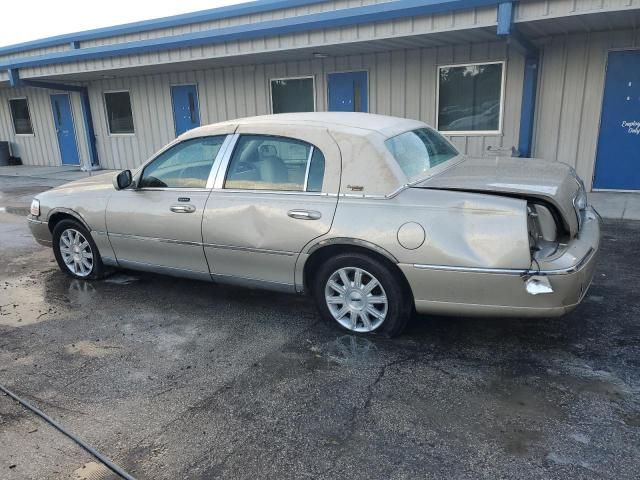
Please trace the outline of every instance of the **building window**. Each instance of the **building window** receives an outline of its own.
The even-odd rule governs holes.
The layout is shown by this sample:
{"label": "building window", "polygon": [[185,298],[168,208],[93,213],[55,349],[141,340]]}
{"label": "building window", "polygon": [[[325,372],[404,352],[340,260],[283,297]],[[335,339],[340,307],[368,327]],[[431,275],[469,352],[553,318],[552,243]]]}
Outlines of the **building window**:
{"label": "building window", "polygon": [[311,112],[315,111],[315,89],[313,77],[301,77],[297,78],[271,79],[271,89],[272,111],[275,114],[279,113],[300,112]]}
{"label": "building window", "polygon": [[500,133],[502,125],[502,114],[504,71],[504,62],[495,62],[491,63],[460,65],[439,67],[438,90],[438,117],[437,122],[438,130],[450,134],[457,134]]}
{"label": "building window", "polygon": [[9,102],[12,119],[14,127],[15,134],[20,135],[32,135],[34,134],[29,111],[28,103],[26,98],[19,98],[15,99],[10,99]]}
{"label": "building window", "polygon": [[119,91],[117,92],[106,92],[104,95],[109,131],[110,134],[134,134],[134,125],[131,105],[130,96],[128,91]]}

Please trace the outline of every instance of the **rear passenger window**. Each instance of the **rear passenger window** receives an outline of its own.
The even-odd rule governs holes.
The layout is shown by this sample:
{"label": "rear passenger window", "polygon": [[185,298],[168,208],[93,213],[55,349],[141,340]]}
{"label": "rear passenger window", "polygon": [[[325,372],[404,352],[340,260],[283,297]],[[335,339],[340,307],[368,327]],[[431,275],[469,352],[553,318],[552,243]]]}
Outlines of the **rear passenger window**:
{"label": "rear passenger window", "polygon": [[306,142],[290,138],[259,135],[242,135],[238,141],[230,161],[224,186],[227,189],[234,189],[321,192],[324,173],[324,157],[321,151]]}

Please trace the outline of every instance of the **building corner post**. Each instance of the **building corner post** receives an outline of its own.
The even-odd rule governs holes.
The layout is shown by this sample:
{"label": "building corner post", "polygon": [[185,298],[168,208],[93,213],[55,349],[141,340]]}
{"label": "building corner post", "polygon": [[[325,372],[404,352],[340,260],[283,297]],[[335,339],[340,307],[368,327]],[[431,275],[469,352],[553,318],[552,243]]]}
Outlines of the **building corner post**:
{"label": "building corner post", "polygon": [[534,52],[530,52],[525,56],[524,75],[520,122],[518,149],[521,157],[531,157],[532,153],[537,88],[538,74],[540,62],[540,56],[538,51]]}
{"label": "building corner post", "polygon": [[522,52],[525,58],[520,120],[518,144],[519,157],[531,157],[533,146],[534,125],[538,75],[540,60],[540,52],[537,46],[523,36],[514,23],[514,1],[503,0],[499,2],[497,10],[497,25],[496,34],[507,39],[508,43],[513,45]]}

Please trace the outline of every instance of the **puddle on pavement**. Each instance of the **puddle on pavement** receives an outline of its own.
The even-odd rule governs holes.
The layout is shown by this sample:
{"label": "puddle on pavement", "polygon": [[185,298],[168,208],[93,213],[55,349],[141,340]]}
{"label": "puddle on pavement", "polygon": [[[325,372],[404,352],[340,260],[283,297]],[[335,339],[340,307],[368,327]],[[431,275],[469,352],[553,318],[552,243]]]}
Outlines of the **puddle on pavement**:
{"label": "puddle on pavement", "polygon": [[138,277],[119,272],[114,273],[103,281],[88,281],[70,278],[60,271],[49,249],[41,249],[29,254],[20,256],[3,266],[0,281],[0,325],[18,327],[36,324],[54,318],[61,318],[63,313],[78,307],[90,307],[100,293],[101,287],[129,285],[138,281]]}
{"label": "puddle on pavement", "polygon": [[0,325],[4,325],[18,327],[35,324],[47,320],[49,317],[57,315],[59,311],[59,306],[48,301],[43,293],[44,287],[37,279],[37,275],[32,275],[28,276],[23,276],[11,281],[4,281],[0,288],[2,288],[2,299],[0,302]]}
{"label": "puddle on pavement", "polygon": [[78,280],[67,277],[54,266],[45,271],[39,270],[28,274],[13,276],[6,280],[2,280],[0,284],[0,325],[18,327],[36,324],[54,318],[59,318],[60,314],[74,307],[88,305],[93,299],[96,293],[94,285],[87,281]]}
{"label": "puddle on pavement", "polygon": [[133,276],[118,272],[111,275],[104,279],[104,283],[114,284],[119,285],[128,285],[139,281],[138,277]]}
{"label": "puddle on pavement", "polygon": [[312,351],[317,351],[332,361],[344,365],[371,364],[374,359],[378,357],[378,348],[374,342],[364,337],[347,334],[339,337],[332,341],[325,344],[320,347],[311,347]]}

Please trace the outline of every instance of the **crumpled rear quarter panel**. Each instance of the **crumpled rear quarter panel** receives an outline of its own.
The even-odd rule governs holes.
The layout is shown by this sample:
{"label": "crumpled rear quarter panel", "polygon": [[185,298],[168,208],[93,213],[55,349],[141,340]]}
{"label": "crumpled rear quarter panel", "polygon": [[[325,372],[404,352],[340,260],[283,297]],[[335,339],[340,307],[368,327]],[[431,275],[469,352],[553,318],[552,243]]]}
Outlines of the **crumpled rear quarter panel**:
{"label": "crumpled rear quarter panel", "polygon": [[[383,199],[340,197],[332,229],[322,240],[334,237],[357,239],[372,243],[386,250],[400,263],[495,268],[529,268],[531,262],[527,229],[526,202],[519,199],[482,194],[408,188],[392,199]],[[410,250],[401,246],[397,238],[399,227],[408,222],[416,222],[425,229],[425,241],[420,247]]]}

